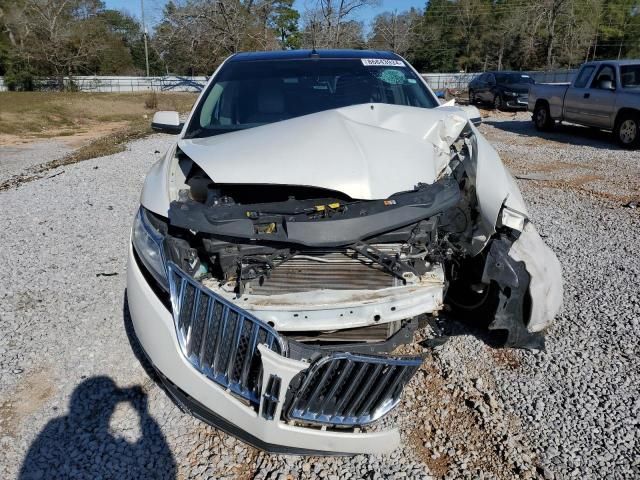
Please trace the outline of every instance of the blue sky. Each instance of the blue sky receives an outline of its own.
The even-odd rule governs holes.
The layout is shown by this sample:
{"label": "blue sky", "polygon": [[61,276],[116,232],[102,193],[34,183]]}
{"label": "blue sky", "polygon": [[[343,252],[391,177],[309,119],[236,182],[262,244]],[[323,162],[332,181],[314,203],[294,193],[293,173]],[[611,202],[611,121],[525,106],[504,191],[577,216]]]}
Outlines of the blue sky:
{"label": "blue sky", "polygon": [[[393,10],[403,11],[413,7],[424,8],[427,0],[383,0],[380,7],[364,9],[359,13],[359,19],[368,23],[376,14],[386,10],[392,11]],[[162,9],[167,0],[144,0],[146,20],[149,25],[158,22],[162,14]],[[115,9],[124,10],[138,18],[140,15],[140,0],[104,0],[107,7]],[[312,4],[313,0],[296,0],[295,6],[301,11],[304,10],[306,4]]]}

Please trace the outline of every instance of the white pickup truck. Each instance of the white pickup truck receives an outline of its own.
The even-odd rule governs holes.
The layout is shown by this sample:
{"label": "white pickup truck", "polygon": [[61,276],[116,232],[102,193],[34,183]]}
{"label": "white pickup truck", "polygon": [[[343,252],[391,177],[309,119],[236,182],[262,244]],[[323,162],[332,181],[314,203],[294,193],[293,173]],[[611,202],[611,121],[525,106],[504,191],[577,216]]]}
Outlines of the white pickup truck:
{"label": "white pickup truck", "polygon": [[534,84],[529,87],[528,110],[533,113],[532,118],[537,130],[550,130],[558,120],[613,131],[616,140],[624,148],[635,149],[640,146],[640,60],[626,60],[624,61],[600,61],[586,63],[582,66],[571,84]]}

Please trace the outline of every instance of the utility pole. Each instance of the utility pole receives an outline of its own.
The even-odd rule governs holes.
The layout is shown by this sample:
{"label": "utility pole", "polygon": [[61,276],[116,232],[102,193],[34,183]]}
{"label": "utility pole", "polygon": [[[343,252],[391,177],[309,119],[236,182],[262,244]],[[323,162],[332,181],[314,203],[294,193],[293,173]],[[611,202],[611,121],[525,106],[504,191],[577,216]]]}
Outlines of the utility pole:
{"label": "utility pole", "polygon": [[144,11],[144,7],[143,0],[140,0],[141,8],[141,14],[143,30],[144,44],[145,52],[146,72],[146,76],[149,77],[150,75],[149,66],[148,49],[147,30],[145,22]]}

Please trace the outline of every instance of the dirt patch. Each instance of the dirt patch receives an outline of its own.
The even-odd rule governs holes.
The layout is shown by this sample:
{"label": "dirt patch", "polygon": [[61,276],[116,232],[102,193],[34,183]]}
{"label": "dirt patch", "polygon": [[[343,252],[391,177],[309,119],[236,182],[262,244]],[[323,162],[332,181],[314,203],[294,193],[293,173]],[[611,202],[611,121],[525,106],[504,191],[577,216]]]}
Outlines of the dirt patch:
{"label": "dirt patch", "polygon": [[[81,161],[117,153],[124,151],[128,142],[144,137],[152,132],[149,125],[145,122],[139,122],[134,125],[129,125],[125,128],[106,135],[98,136],[73,152],[61,158],[29,168],[23,173],[12,177],[0,183],[0,192],[32,181],[47,177],[48,172],[56,168],[77,163]],[[50,176],[56,176],[65,172],[62,171]]]}
{"label": "dirt patch", "polygon": [[583,175],[567,180],[566,183],[569,187],[574,187],[579,188],[589,183],[604,180],[603,176],[595,175]]}
{"label": "dirt patch", "polygon": [[36,139],[52,138],[75,150],[67,156],[30,168],[0,183],[0,191],[15,187],[25,183],[45,177],[49,170],[88,159],[123,152],[127,143],[151,133],[150,123],[154,110],[171,110],[183,113],[190,110],[197,95],[190,93],[159,93],[155,95],[154,108],[149,108],[148,93],[117,94],[113,93],[6,92],[1,94],[0,109],[0,146],[25,147]]}
{"label": "dirt patch", "polygon": [[14,394],[0,404],[0,436],[8,436],[15,437],[19,434],[20,425],[24,419],[41,409],[48,399],[54,395],[55,389],[51,379],[51,373],[46,370],[42,370],[26,376],[18,386]]}
{"label": "dirt patch", "polygon": [[[556,161],[552,163],[543,164],[539,164],[534,166],[534,172],[556,172],[566,170],[583,169],[587,169],[587,167],[577,164],[569,162],[563,161]],[[588,168],[589,170],[593,170],[593,168]]]}
{"label": "dirt patch", "polygon": [[521,366],[521,361],[520,357],[518,353],[512,350],[508,349],[498,349],[487,347],[487,351],[497,365],[505,369],[510,370],[518,370]]}
{"label": "dirt patch", "polygon": [[[570,189],[582,193],[619,204],[624,205],[638,199],[637,193],[617,193],[603,190],[609,188],[607,185],[608,179],[597,175],[585,175],[567,180],[555,180],[551,179],[547,180],[528,179],[526,180],[537,184],[537,188],[548,188],[564,190]],[[593,184],[597,182],[602,182],[603,191],[595,188]]]}
{"label": "dirt patch", "polygon": [[174,110],[180,112],[186,112],[190,110],[197,96],[192,93],[157,93],[154,108],[148,108],[148,94],[144,92],[124,93],[11,92],[2,92],[0,96],[0,146],[10,141],[22,143],[26,140],[71,136],[88,133],[101,128],[106,128],[119,122],[134,122],[144,119],[148,121],[156,110]]}
{"label": "dirt patch", "polygon": [[[504,411],[502,405],[486,382],[477,381],[476,386],[453,384],[435,358],[427,358],[417,375],[416,383],[422,387],[417,399],[417,404],[422,411],[418,416],[422,421],[408,434],[409,445],[418,457],[427,465],[434,476],[441,479],[447,476],[453,461],[464,466],[462,470],[474,479],[481,475],[499,478],[528,477],[535,475],[534,457],[519,440],[519,421]],[[522,461],[523,455],[530,460]],[[484,447],[478,450],[478,444]]]}
{"label": "dirt patch", "polygon": [[[504,164],[516,177],[526,181],[539,182],[536,187],[571,190],[618,203],[625,204],[636,199],[640,186],[637,164],[631,156],[636,154],[619,150],[611,141],[609,134],[584,128],[567,125],[552,134],[544,135],[532,130],[528,115],[518,114],[512,122],[502,125],[500,121],[493,122],[488,121],[480,128],[489,141],[494,143]],[[504,115],[490,111],[491,118],[498,119]],[[523,148],[527,146],[532,146],[531,152]],[[594,153],[594,147],[601,150]]]}

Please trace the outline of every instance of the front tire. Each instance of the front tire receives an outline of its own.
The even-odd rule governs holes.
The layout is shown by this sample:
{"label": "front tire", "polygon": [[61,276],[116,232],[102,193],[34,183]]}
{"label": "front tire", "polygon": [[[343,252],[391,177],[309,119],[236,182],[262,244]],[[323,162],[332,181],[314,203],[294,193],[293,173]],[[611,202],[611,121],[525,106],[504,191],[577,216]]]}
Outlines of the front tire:
{"label": "front tire", "polygon": [[533,119],[536,129],[540,131],[548,131],[552,129],[555,123],[551,117],[550,110],[548,104],[544,103],[539,103],[535,108],[533,114]]}
{"label": "front tire", "polygon": [[620,146],[627,149],[636,149],[640,147],[640,115],[631,113],[626,113],[621,115],[617,120],[615,129],[614,130],[614,134],[617,141]]}

